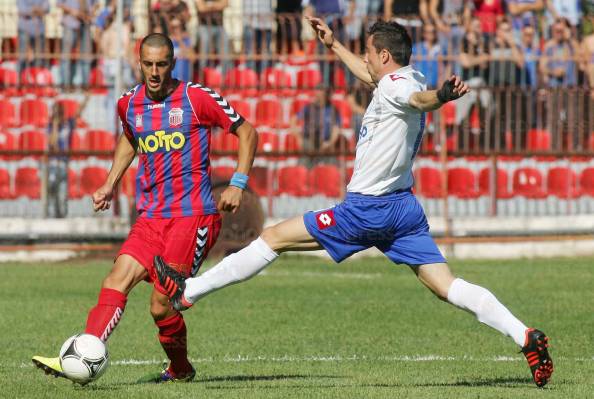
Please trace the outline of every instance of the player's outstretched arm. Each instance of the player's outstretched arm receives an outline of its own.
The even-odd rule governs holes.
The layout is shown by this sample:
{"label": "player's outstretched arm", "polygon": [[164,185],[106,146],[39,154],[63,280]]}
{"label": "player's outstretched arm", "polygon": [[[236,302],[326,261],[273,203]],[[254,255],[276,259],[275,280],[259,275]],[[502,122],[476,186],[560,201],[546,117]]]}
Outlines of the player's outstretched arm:
{"label": "player's outstretched arm", "polygon": [[365,63],[362,58],[356,55],[350,51],[334,38],[333,32],[325,22],[319,18],[313,17],[305,17],[315,31],[318,38],[325,46],[333,51],[357,78],[366,83],[373,86],[375,85],[368,71]]}
{"label": "player's outstretched arm", "polygon": [[424,112],[431,111],[437,109],[447,102],[458,99],[470,91],[469,86],[456,75],[452,75],[449,79],[445,81],[439,90],[435,90],[416,92],[411,95],[409,99],[409,104],[413,107]]}
{"label": "player's outstretched arm", "polygon": [[93,202],[93,207],[95,212],[109,209],[113,195],[113,191],[136,155],[136,149],[128,139],[125,134],[122,134],[116,147],[112,166],[106,181],[92,196]]}
{"label": "player's outstretched arm", "polygon": [[[255,128],[249,122],[245,121],[235,131],[239,139],[238,162],[236,173],[241,175],[248,176],[253,163],[258,144],[258,137]],[[234,184],[233,178],[229,187],[222,193],[217,207],[219,211],[226,211],[234,213],[239,209],[243,194],[242,182],[238,181],[239,184]]]}

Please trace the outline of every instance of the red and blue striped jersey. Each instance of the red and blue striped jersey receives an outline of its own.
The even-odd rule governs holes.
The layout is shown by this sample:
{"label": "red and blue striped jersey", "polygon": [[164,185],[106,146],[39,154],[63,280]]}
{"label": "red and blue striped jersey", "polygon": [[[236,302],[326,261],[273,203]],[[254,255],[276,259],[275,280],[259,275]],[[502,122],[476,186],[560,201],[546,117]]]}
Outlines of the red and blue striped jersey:
{"label": "red and blue striped jersey", "polygon": [[211,172],[209,156],[211,137],[211,128],[217,126],[229,132],[233,132],[245,121],[223,97],[207,87],[189,82],[181,82],[178,86],[164,101],[158,102],[152,100],[146,94],[144,84],[138,85],[119,99],[118,110],[124,133],[133,145],[138,148],[139,163],[136,178],[136,205],[139,216],[151,218],[166,218],[214,214],[217,210],[211,190]]}

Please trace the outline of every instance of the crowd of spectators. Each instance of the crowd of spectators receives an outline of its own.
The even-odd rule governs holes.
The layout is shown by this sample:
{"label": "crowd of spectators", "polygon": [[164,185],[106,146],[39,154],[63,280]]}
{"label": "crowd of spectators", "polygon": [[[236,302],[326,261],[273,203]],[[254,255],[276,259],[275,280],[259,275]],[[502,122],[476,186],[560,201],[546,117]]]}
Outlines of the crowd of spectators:
{"label": "crowd of spectators", "polygon": [[[428,88],[435,88],[450,73],[460,74],[475,90],[458,103],[455,118],[456,125],[463,125],[473,111],[478,108],[484,125],[491,124],[502,132],[509,129],[502,121],[509,119],[507,113],[522,109],[533,116],[539,101],[548,101],[542,91],[553,92],[561,88],[581,88],[586,101],[594,100],[594,0],[259,0],[124,0],[124,31],[115,29],[116,0],[13,0],[18,14],[18,35],[2,42],[3,54],[12,54],[20,70],[30,66],[54,67],[56,83],[66,88],[90,84],[91,67],[99,69],[107,86],[114,84],[119,48],[125,56],[123,83],[131,83],[137,78],[136,55],[138,40],[148,32],[164,32],[173,39],[177,60],[174,76],[184,80],[202,78],[201,71],[206,67],[218,68],[222,74],[239,63],[260,73],[267,67],[292,58],[318,61],[324,82],[331,82],[335,68],[342,67],[315,38],[312,31],[301,21],[308,15],[320,15],[330,24],[337,38],[362,55],[366,28],[378,18],[394,20],[407,27],[414,42],[412,63],[426,76]],[[548,105],[556,110],[552,124],[566,130],[572,102],[579,101],[573,95],[561,95]],[[51,15],[58,16],[59,34],[48,37],[46,21]],[[522,87],[522,95],[509,97],[492,87]],[[527,117],[522,132],[534,125],[533,117]],[[354,84],[354,79],[347,73],[348,84]]]}

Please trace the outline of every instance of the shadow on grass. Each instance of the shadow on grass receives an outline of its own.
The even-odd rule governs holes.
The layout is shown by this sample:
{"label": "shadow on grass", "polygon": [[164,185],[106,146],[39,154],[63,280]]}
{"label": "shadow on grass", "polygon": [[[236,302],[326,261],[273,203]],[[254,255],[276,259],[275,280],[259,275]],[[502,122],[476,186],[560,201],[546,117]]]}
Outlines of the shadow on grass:
{"label": "shadow on grass", "polygon": [[454,382],[434,383],[427,383],[411,384],[411,386],[420,387],[493,387],[516,388],[530,386],[534,386],[529,379],[516,377],[512,378],[504,378],[499,377],[495,378],[483,378],[472,380],[462,380]]}
{"label": "shadow on grass", "polygon": [[288,375],[280,374],[278,375],[244,375],[226,376],[204,377],[196,380],[193,382],[236,382],[259,381],[289,380],[309,379],[316,378],[345,378],[341,376],[313,375],[302,375],[298,374],[294,375]]}

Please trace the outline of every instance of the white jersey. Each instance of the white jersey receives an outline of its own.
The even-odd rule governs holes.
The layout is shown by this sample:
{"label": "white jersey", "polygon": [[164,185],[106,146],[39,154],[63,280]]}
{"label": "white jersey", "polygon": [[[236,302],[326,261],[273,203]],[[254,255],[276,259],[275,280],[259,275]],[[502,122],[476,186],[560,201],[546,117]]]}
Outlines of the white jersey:
{"label": "white jersey", "polygon": [[424,113],[409,105],[409,99],[412,93],[426,90],[425,78],[421,73],[415,70],[409,65],[384,76],[379,82],[373,94],[373,98],[364,115],[357,145],[354,171],[350,182],[347,187],[347,191],[369,195],[377,196],[412,187],[413,183],[412,166],[413,160],[419,148],[422,139],[425,121]]}

